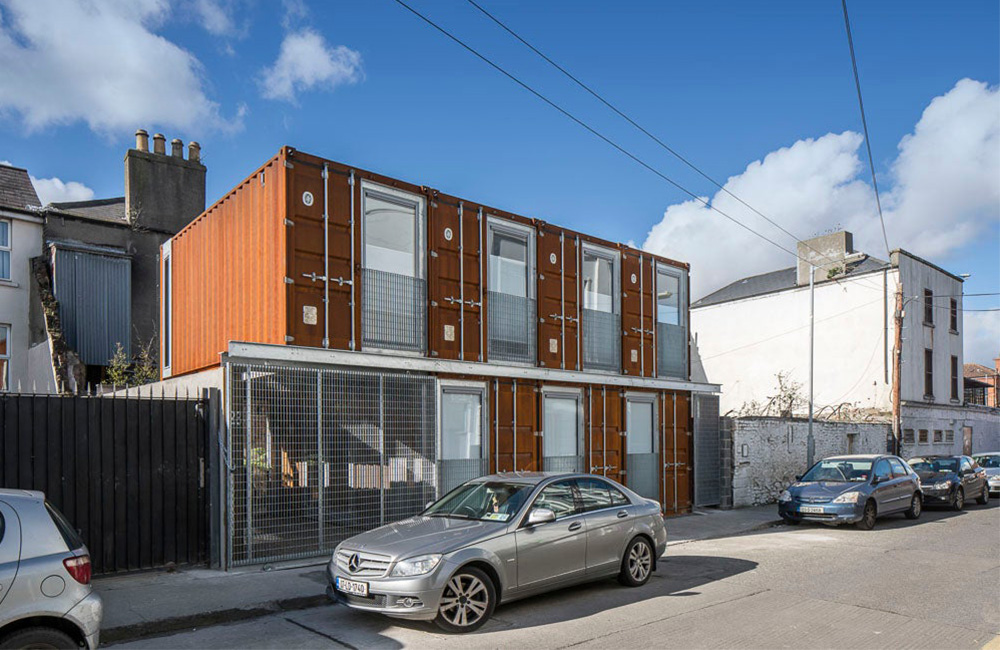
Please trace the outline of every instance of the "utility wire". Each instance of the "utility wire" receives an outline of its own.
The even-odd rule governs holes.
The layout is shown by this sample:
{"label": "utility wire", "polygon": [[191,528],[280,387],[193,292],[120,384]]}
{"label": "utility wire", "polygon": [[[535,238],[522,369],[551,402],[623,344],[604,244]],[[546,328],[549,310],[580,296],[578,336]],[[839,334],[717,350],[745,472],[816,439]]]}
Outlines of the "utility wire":
{"label": "utility wire", "polygon": [[393,0],[429,25],[500,73],[580,126],[638,164],[689,196],[709,209],[716,212],[747,231],[808,264],[813,264],[802,258],[795,252],[753,229],[667,176],[585,122],[517,77],[429,18],[412,7],[403,0]]}
{"label": "utility wire", "polygon": [[853,70],[865,140],[879,217],[887,255],[891,257],[891,252],[887,237],[885,223],[882,210],[874,165],[870,138],[864,109],[860,82],[846,0],[842,0],[842,5]]}

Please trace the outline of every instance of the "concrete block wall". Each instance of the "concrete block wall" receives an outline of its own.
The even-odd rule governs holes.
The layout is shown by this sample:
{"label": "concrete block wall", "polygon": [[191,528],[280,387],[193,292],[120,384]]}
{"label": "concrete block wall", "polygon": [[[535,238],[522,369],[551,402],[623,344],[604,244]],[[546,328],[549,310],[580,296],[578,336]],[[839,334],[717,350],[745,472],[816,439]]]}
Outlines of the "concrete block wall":
{"label": "concrete block wall", "polygon": [[[989,451],[1000,451],[1000,409],[987,407],[964,406],[927,405],[916,403],[904,403],[901,410],[902,431],[913,430],[913,443],[903,442],[901,452],[904,459],[927,454],[964,454],[964,435],[967,427],[971,432],[971,454]],[[927,443],[920,443],[919,430],[927,430]],[[942,431],[942,438],[940,442],[934,442],[934,431]],[[952,432],[952,439],[948,440],[948,431]]]}
{"label": "concrete block wall", "polygon": [[[742,418],[723,418],[723,432],[729,431],[732,439],[732,506],[741,507],[774,503],[782,491],[807,469],[807,452],[808,420],[796,418],[746,417]],[[892,427],[887,423],[859,423],[814,421],[815,461],[831,455],[851,453],[883,453]]]}

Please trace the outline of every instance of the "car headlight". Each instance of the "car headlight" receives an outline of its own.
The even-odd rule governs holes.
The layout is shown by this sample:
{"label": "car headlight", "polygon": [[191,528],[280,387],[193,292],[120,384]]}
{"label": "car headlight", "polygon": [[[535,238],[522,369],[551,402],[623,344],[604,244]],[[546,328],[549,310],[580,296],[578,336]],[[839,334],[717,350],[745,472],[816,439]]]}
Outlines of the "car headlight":
{"label": "car headlight", "polygon": [[792,498],[790,493],[788,490],[784,490],[780,495],[778,499],[779,502],[789,502]]}
{"label": "car headlight", "polygon": [[952,480],[944,480],[933,484],[932,489],[942,490],[950,488],[952,484]]}
{"label": "car headlight", "polygon": [[397,562],[390,575],[397,577],[405,577],[423,575],[433,570],[439,563],[442,557],[440,554],[430,554],[407,559]]}
{"label": "car headlight", "polygon": [[853,504],[858,502],[862,496],[860,492],[856,491],[849,491],[837,496],[833,501],[833,503],[842,504]]}

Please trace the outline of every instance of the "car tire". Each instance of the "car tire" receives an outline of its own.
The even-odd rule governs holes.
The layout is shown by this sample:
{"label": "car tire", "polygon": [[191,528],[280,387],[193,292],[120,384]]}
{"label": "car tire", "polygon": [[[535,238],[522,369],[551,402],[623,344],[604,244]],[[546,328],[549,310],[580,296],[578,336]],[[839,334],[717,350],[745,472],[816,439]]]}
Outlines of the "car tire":
{"label": "car tire", "polygon": [[911,501],[910,508],[904,513],[907,519],[915,520],[919,518],[922,511],[922,500],[919,492],[914,492]]}
{"label": "car tire", "polygon": [[856,524],[859,529],[866,530],[873,530],[877,516],[877,508],[874,500],[869,499],[865,505],[862,517]]}
{"label": "car tire", "polygon": [[964,495],[964,491],[962,487],[959,487],[956,491],[953,497],[951,505],[951,509],[955,511],[963,511],[965,499]]}
{"label": "car tire", "polygon": [[649,579],[652,573],[654,559],[652,546],[646,538],[640,536],[633,539],[626,548],[622,561],[618,580],[622,585],[630,587],[638,587],[644,585]]}
{"label": "car tire", "polygon": [[16,631],[0,640],[0,649],[43,648],[57,650],[74,650],[80,646],[72,637],[57,629],[45,627],[34,627]]}
{"label": "car tire", "polygon": [[439,628],[450,633],[469,633],[483,626],[491,616],[495,608],[497,599],[496,588],[491,578],[483,571],[475,567],[464,567],[455,572],[449,580],[443,592],[437,615],[434,621]]}
{"label": "car tire", "polygon": [[989,490],[988,483],[984,482],[984,486],[982,491],[980,495],[977,499],[977,503],[980,505],[987,505],[989,497]]}

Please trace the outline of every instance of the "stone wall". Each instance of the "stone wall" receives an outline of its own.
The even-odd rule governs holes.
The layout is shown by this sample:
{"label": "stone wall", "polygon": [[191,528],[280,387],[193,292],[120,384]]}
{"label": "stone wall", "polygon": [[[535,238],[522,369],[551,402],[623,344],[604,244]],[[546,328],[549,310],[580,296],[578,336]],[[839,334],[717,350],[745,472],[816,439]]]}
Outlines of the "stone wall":
{"label": "stone wall", "polygon": [[[760,505],[775,502],[782,491],[807,469],[808,420],[796,418],[744,417],[740,418],[723,418],[723,432],[731,432],[732,446],[732,502],[735,507]],[[815,461],[831,455],[851,453],[880,453],[885,451],[892,427],[886,423],[861,423],[814,421]]]}

